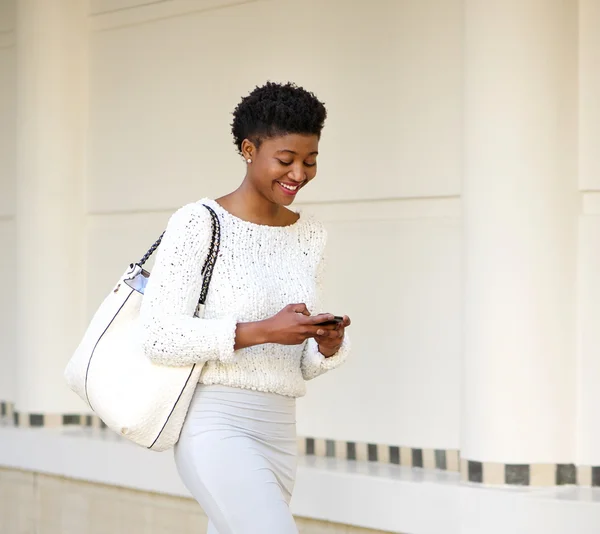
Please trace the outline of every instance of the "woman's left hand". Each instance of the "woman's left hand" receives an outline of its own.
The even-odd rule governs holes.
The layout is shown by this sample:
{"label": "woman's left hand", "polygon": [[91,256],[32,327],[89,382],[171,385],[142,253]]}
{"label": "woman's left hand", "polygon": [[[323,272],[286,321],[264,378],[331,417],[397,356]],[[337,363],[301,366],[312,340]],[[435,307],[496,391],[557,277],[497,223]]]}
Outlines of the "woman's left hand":
{"label": "woman's left hand", "polygon": [[317,333],[315,337],[321,354],[327,358],[334,356],[337,353],[343,342],[345,333],[345,328],[350,326],[351,322],[348,316],[343,316],[343,322],[337,325],[332,329],[329,330],[323,329]]}

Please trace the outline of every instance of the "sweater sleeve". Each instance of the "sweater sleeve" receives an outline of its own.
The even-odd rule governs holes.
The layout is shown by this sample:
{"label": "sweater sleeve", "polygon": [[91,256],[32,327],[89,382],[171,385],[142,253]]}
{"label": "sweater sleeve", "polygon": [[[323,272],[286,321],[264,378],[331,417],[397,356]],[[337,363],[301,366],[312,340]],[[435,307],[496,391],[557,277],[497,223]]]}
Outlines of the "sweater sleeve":
{"label": "sweater sleeve", "polygon": [[184,366],[211,360],[233,361],[237,320],[233,317],[214,319],[202,319],[194,316],[202,285],[201,269],[209,251],[212,235],[211,216],[203,205],[191,204],[180,209],[171,217],[156,256],[156,260],[147,284],[140,311],[142,342],[145,354],[155,363],[168,366]]}
{"label": "sweater sleeve", "polygon": [[[335,369],[345,362],[350,351],[351,345],[350,339],[346,330],[343,342],[337,353],[331,357],[327,358],[320,353],[318,345],[314,338],[309,338],[305,344],[301,361],[301,367],[302,375],[305,380],[310,380],[315,378],[330,370]],[[321,234],[320,254],[316,270],[316,305],[314,310],[311,310],[313,314],[322,312],[323,292],[324,275],[326,266],[326,260],[325,249],[327,238],[326,230],[322,227]]]}

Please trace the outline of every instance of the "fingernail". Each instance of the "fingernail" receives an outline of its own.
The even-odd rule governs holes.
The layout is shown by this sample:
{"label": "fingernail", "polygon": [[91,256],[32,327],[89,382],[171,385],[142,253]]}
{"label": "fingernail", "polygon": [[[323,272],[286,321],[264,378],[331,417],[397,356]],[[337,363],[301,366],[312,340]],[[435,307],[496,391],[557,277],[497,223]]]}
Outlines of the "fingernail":
{"label": "fingernail", "polygon": [[317,333],[317,335],[322,336],[324,333],[324,331],[322,330],[318,330]]}

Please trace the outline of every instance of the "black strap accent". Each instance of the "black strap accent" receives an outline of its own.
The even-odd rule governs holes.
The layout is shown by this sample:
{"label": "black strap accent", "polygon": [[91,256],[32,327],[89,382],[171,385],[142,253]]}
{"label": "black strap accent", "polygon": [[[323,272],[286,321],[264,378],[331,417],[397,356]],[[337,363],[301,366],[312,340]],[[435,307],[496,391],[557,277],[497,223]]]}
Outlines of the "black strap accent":
{"label": "black strap accent", "polygon": [[159,246],[165,233],[164,231],[159,238],[157,240],[150,248],[146,253],[137,263],[140,267],[144,267],[143,266],[148,260],[156,250]]}
{"label": "black strap accent", "polygon": [[204,205],[211,215],[212,221],[212,235],[210,249],[202,269],[203,283],[199,299],[199,304],[203,305],[205,304],[210,282],[211,281],[214,268],[217,259],[220,246],[221,232],[219,219],[213,209],[208,206]]}

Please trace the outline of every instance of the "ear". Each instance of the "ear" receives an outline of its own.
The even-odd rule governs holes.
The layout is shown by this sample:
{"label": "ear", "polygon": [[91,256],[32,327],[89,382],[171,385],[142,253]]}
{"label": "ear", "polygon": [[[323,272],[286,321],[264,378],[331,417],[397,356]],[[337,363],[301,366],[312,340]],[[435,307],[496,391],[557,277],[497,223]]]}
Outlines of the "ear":
{"label": "ear", "polygon": [[242,143],[241,148],[242,156],[246,159],[254,159],[257,153],[257,149],[255,145],[248,139],[244,139]]}

